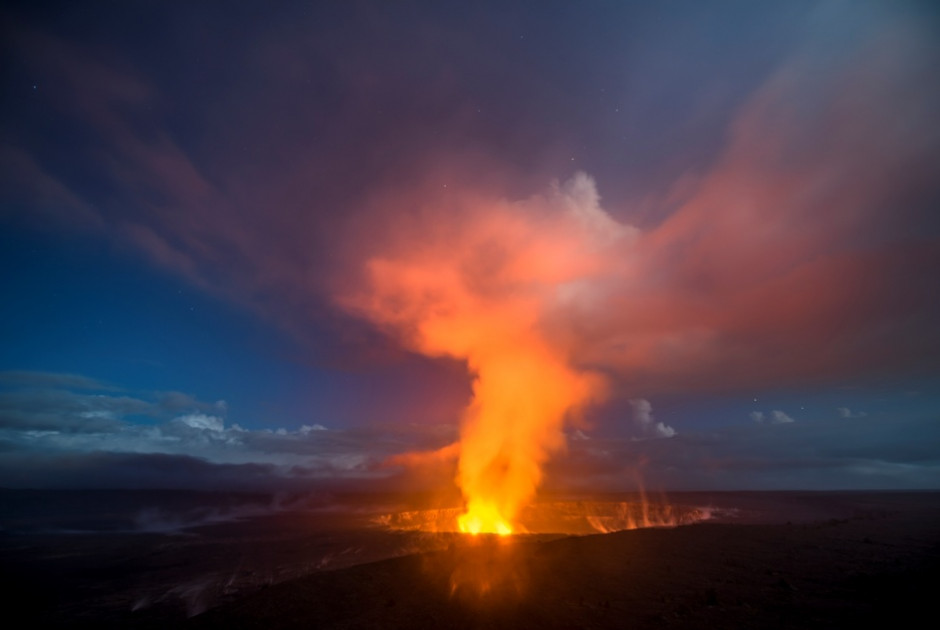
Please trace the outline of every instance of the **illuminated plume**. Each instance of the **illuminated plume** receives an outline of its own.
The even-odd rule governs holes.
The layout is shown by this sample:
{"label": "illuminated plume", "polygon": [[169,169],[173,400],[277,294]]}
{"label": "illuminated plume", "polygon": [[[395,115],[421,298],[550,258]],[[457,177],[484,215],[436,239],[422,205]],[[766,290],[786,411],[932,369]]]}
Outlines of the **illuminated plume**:
{"label": "illuminated plume", "polygon": [[587,404],[603,395],[603,379],[571,364],[573,337],[564,325],[564,315],[580,300],[589,299],[595,283],[609,273],[610,251],[633,236],[634,230],[616,222],[601,209],[593,180],[580,173],[562,186],[554,186],[549,195],[516,203],[471,201],[427,215],[409,233],[391,238],[388,247],[367,261],[364,288],[343,298],[344,305],[392,331],[412,349],[429,356],[448,356],[465,360],[473,378],[473,397],[462,418],[458,454],[457,483],[464,496],[466,511],[458,520],[461,532],[511,534],[518,511],[532,499],[542,478],[542,466],[549,457],[565,447],[564,423]]}

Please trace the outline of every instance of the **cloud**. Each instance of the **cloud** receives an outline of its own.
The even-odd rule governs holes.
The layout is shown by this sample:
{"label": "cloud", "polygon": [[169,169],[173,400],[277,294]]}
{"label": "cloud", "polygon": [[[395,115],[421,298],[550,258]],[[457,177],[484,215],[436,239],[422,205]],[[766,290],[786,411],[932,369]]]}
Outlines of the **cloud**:
{"label": "cloud", "polygon": [[[38,394],[21,412],[27,421],[0,426],[0,476],[8,487],[127,487],[226,489],[298,489],[364,483],[375,489],[436,488],[449,484],[455,473],[457,428],[449,424],[434,425],[380,424],[338,430],[321,425],[302,425],[296,430],[276,429],[247,430],[217,415],[196,410],[177,414],[160,405],[160,393],[132,398],[119,392],[97,395],[26,388],[5,394]],[[568,453],[547,463],[547,489],[631,490],[638,487],[675,489],[930,488],[940,482],[940,461],[934,447],[940,431],[933,419],[901,416],[888,423],[858,413],[849,427],[842,418],[802,419],[798,423],[782,410],[753,412],[766,424],[785,423],[786,431],[768,431],[768,426],[736,425],[707,431],[685,430],[680,434],[655,419],[649,399],[631,400],[635,436],[613,437],[608,430],[591,431],[590,439],[582,439],[583,430],[575,429],[568,442]],[[430,453],[422,462],[415,459],[415,452]]]}
{"label": "cloud", "polygon": [[0,393],[0,428],[4,429],[91,433],[113,429],[127,416],[154,416],[157,408],[151,403],[134,397],[97,394],[84,394],[58,389],[28,389],[21,391],[9,391]]}
{"label": "cloud", "polygon": [[[417,449],[434,449],[455,439],[454,427],[430,425],[373,425],[335,431],[321,424],[301,425],[299,429],[246,429],[235,423],[227,423],[223,415],[228,406],[203,402],[187,394],[158,392],[129,396],[116,393],[88,394],[81,390],[94,381],[73,375],[68,378],[7,378],[8,391],[0,392],[0,474],[16,487],[59,487],[80,485],[80,479],[104,487],[129,487],[135,478],[148,487],[186,487],[230,483],[236,488],[239,478],[251,487],[289,485],[296,481],[382,479],[396,474],[381,463],[399,454]],[[130,466],[139,461],[145,470],[119,481],[106,481],[109,472]],[[186,470],[206,469],[207,479],[186,481]],[[76,386],[78,390],[33,387],[34,383]]]}
{"label": "cloud", "polygon": [[[729,126],[728,141],[709,169],[698,175],[663,221],[643,233],[630,260],[634,270],[605,303],[606,329],[585,356],[620,372],[624,382],[647,391],[810,382],[833,375],[888,369],[887,365],[933,365],[940,337],[933,328],[906,328],[912,312],[903,303],[937,315],[939,304],[918,267],[938,265],[936,228],[916,238],[916,225],[936,225],[924,213],[937,193],[927,174],[940,157],[940,131],[928,112],[940,103],[940,89],[920,89],[926,72],[923,33],[917,26],[898,18],[883,24],[865,20],[856,23],[836,44],[820,38],[825,29],[812,30],[802,46],[748,98]],[[816,17],[833,31],[846,31],[835,16],[824,13]],[[922,129],[925,136],[914,139],[915,129]]]}
{"label": "cloud", "polygon": [[138,489],[143,488],[166,489],[174,488],[211,490],[252,489],[266,490],[283,489],[291,481],[279,475],[275,466],[261,463],[216,463],[197,456],[161,453],[94,452],[0,452],[0,468],[9,487],[34,488],[76,488]]}
{"label": "cloud", "polygon": [[[622,197],[601,209],[599,192],[617,181],[593,181],[582,172],[540,197],[568,199],[599,232],[631,236],[609,265],[606,281],[567,284],[543,325],[568,341],[573,360],[612,373],[614,384],[645,392],[732,389],[772,384],[808,382],[911,365],[930,371],[940,355],[939,306],[924,270],[940,265],[937,242],[935,165],[940,157],[940,92],[932,78],[938,50],[931,30],[916,13],[863,2],[846,20],[844,4],[820,6],[786,23],[787,48],[741,84],[722,137],[687,151],[708,154],[689,171],[656,173],[655,181],[673,181],[672,186],[635,192],[656,219],[627,226],[639,211]],[[517,127],[478,127],[487,116],[466,116],[465,97],[451,74],[477,57],[428,58],[417,43],[381,60],[372,58],[348,39],[328,34],[347,70],[329,92],[291,79],[270,90],[249,86],[310,74],[312,63],[307,41],[259,37],[257,54],[239,84],[223,83],[211,101],[234,104],[217,112],[192,102],[196,138],[173,134],[166,106],[178,85],[143,78],[113,55],[22,28],[12,44],[26,64],[55,87],[45,105],[96,141],[74,146],[76,160],[103,184],[89,187],[33,145],[8,149],[17,164],[35,164],[22,185],[77,199],[60,207],[65,222],[78,202],[94,210],[90,225],[204,288],[260,312],[310,346],[309,360],[388,361],[396,341],[339,312],[329,303],[381,243],[423,229],[420,213],[465,214],[468,226],[487,207],[532,199],[550,180],[570,174],[537,166],[540,152],[565,137],[603,138],[611,135],[611,120],[573,108],[566,121],[555,103],[543,117],[533,106],[540,97],[525,97],[502,113]],[[401,82],[417,78],[374,69],[412,67],[427,63],[435,70],[419,81],[430,111],[407,106],[415,100],[400,98]],[[233,151],[231,128],[240,128],[239,141],[263,153]],[[529,76],[500,82],[505,89],[533,85]],[[307,120],[334,121],[313,133]],[[485,63],[501,69],[502,58],[494,51]],[[372,37],[396,38],[390,26]],[[382,102],[383,117],[366,115]],[[317,114],[293,116],[292,107]]]}
{"label": "cloud", "polygon": [[[590,491],[652,489],[722,490],[735,489],[816,489],[935,488],[940,481],[940,461],[933,446],[940,435],[940,428],[931,419],[898,418],[896,424],[886,423],[868,417],[856,419],[851,428],[837,418],[810,420],[786,424],[787,431],[770,431],[756,424],[733,425],[704,431],[687,430],[669,440],[636,440],[628,437],[594,436],[590,442],[571,441],[568,456],[549,464],[547,487]],[[910,440],[909,435],[919,435],[919,440]]]}
{"label": "cloud", "polygon": [[198,410],[223,414],[227,411],[227,403],[223,399],[212,403],[201,401],[190,395],[183,392],[173,391],[155,393],[160,406],[165,409],[172,412]]}
{"label": "cloud", "polygon": [[761,424],[768,422],[771,424],[786,424],[795,423],[794,419],[784,412],[780,410],[772,410],[769,415],[769,417],[762,411],[755,410],[750,413],[750,418],[756,423]]}
{"label": "cloud", "polygon": [[97,210],[76,191],[71,189],[68,185],[38,164],[35,158],[22,149],[3,144],[0,147],[0,178],[7,202],[0,211],[4,214],[9,213],[11,208],[18,204],[28,204],[32,212],[33,219],[81,230],[103,227],[101,218]]}
{"label": "cloud", "polygon": [[630,401],[633,412],[634,423],[639,430],[643,438],[669,438],[674,436],[678,433],[672,427],[668,426],[661,422],[656,422],[653,417],[651,403],[645,399],[634,399]]}
{"label": "cloud", "polygon": [[0,386],[15,386],[23,388],[61,388],[96,391],[116,391],[120,389],[107,383],[81,375],[64,373],[20,370],[0,371]]}
{"label": "cloud", "polygon": [[853,412],[848,408],[844,407],[840,407],[836,409],[840,418],[861,418],[866,416],[868,414],[865,412]]}
{"label": "cloud", "polygon": [[771,413],[771,424],[786,424],[793,423],[794,419],[782,411],[778,410],[773,410]]}
{"label": "cloud", "polygon": [[80,375],[22,371],[0,372],[0,428],[21,430],[25,429],[66,433],[82,432],[86,433],[105,432],[116,429],[125,421],[145,418],[151,420],[168,419],[183,411],[190,412],[183,416],[195,424],[202,417],[209,423],[213,417],[205,413],[210,412],[224,415],[226,408],[225,402],[207,403],[181,392],[146,392],[131,396],[122,388]]}
{"label": "cloud", "polygon": [[220,433],[224,431],[224,422],[221,418],[198,413],[179,417],[172,421],[183,426],[198,430],[204,430],[212,432]]}

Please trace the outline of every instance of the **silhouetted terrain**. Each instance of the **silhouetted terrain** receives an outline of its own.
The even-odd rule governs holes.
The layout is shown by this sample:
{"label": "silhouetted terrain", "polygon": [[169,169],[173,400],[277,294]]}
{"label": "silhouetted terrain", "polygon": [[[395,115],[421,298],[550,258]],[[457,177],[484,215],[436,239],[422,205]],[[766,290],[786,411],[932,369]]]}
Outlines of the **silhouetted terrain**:
{"label": "silhouetted terrain", "polygon": [[[29,511],[14,500],[3,503],[0,548],[5,597],[10,613],[22,611],[32,622],[61,627],[160,627],[185,620],[195,628],[448,627],[462,628],[663,627],[779,628],[846,627],[864,619],[896,624],[930,605],[935,575],[940,567],[940,493],[727,493],[674,495],[676,503],[711,505],[722,518],[674,528],[642,529],[592,536],[522,536],[509,539],[390,531],[375,526],[364,506],[347,501],[341,506],[316,501],[277,507],[266,497],[242,495],[175,495],[176,511],[153,507],[155,498],[136,497],[106,520],[100,510],[77,521],[111,524],[112,531],[67,533],[48,527],[65,517],[51,517],[51,495],[38,511],[46,529],[29,526]],[[134,532],[124,527],[135,509],[139,526],[149,517],[151,531]],[[156,514],[180,527],[155,534]],[[199,510],[214,517],[192,521]]]}

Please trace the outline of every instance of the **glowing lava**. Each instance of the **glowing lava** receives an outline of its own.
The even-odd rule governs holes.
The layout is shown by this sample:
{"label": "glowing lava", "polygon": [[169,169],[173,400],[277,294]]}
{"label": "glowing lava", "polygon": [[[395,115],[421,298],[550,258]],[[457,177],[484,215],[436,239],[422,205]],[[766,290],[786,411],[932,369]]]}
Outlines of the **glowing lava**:
{"label": "glowing lava", "polygon": [[467,512],[458,517],[458,527],[461,532],[476,535],[482,533],[494,533],[503,536],[513,534],[512,526],[504,520],[498,510],[491,505],[481,505],[480,501],[471,500],[468,505]]}
{"label": "glowing lava", "polygon": [[470,368],[475,368],[474,397],[462,424],[457,482],[466,500],[466,512],[457,521],[462,532],[509,534],[514,530],[513,522],[521,508],[532,499],[541,480],[541,467],[550,455],[564,447],[563,425],[568,412],[588,399],[594,389],[595,379],[576,373],[534,339],[518,334],[507,338],[505,347],[476,353]]}
{"label": "glowing lava", "polygon": [[[541,501],[527,504],[516,517],[516,527],[506,533],[582,535],[655,527],[674,527],[708,520],[721,511],[715,508],[672,503],[663,497],[650,502],[641,492],[639,495],[624,495],[624,500],[611,501],[605,496],[604,500],[576,499]],[[460,519],[469,520],[465,508],[434,508],[382,514],[373,519],[376,525],[395,531],[450,533],[461,531],[465,533],[483,533],[483,526],[458,528],[457,524]]]}

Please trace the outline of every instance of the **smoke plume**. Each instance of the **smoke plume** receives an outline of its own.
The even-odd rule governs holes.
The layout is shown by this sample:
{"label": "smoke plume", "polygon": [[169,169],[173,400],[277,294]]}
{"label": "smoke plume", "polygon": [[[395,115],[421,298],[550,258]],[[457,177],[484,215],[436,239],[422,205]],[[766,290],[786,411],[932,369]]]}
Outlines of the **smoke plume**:
{"label": "smoke plume", "polygon": [[393,234],[366,263],[362,286],[340,298],[346,307],[387,329],[413,350],[432,357],[451,357],[464,360],[473,377],[472,398],[464,412],[459,440],[457,480],[468,510],[459,523],[462,531],[509,533],[518,510],[533,496],[541,480],[543,462],[566,446],[563,429],[587,404],[604,396],[603,377],[572,363],[574,337],[564,314],[588,304],[616,268],[611,253],[630,244],[636,231],[615,221],[601,208],[593,180],[580,172],[563,185],[554,185],[548,194],[520,202],[459,200],[454,207],[428,211],[403,234]]}

